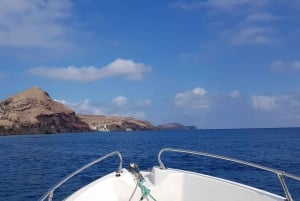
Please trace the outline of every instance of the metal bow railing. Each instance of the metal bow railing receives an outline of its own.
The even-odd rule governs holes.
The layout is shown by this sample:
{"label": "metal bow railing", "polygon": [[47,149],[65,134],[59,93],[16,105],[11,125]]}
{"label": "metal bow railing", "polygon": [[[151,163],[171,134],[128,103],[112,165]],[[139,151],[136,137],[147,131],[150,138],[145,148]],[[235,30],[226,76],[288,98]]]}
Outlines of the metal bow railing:
{"label": "metal bow railing", "polygon": [[297,176],[283,171],[271,168],[261,165],[254,163],[236,159],[219,155],[203,152],[194,151],[181,149],[167,148],[161,149],[158,155],[158,160],[161,169],[166,169],[165,166],[162,161],[161,158],[162,153],[167,151],[172,152],[186,153],[189,154],[204,156],[212,158],[216,158],[219,159],[233,162],[237,163],[256,168],[264,170],[276,174],[279,179],[281,184],[287,200],[289,201],[293,201],[292,197],[285,182],[284,177],[288,177],[298,181],[300,181],[300,177]]}
{"label": "metal bow railing", "polygon": [[48,192],[43,195],[39,200],[39,201],[43,201],[47,199],[48,197],[48,201],[52,201],[54,195],[54,191],[70,179],[74,176],[86,169],[100,162],[105,159],[114,155],[116,155],[119,157],[120,161],[119,166],[116,172],[117,176],[121,174],[122,164],[122,155],[117,151],[113,152],[112,152],[91,162],[85,165],[72,173],[66,177],[58,183],[48,190]]}

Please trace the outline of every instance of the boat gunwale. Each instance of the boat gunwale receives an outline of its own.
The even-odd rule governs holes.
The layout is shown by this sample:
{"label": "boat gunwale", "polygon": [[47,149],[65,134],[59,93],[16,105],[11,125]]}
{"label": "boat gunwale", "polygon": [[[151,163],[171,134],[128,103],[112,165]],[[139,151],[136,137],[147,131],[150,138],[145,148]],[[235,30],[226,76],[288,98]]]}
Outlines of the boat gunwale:
{"label": "boat gunwale", "polygon": [[[170,152],[185,153],[189,154],[209,157],[219,159],[236,163],[241,164],[270,172],[271,172],[277,175],[279,179],[285,194],[285,198],[289,201],[293,201],[292,197],[284,180],[284,176],[291,178],[295,180],[300,181],[300,177],[280,170],[275,169],[265,166],[254,163],[241,160],[223,156],[209,153],[189,150],[182,149],[168,148],[164,148],[159,151],[158,155],[159,169],[165,170],[166,168],[164,164],[161,159],[161,155],[165,152],[169,151]],[[52,201],[54,193],[54,191],[74,176],[78,174],[84,170],[104,160],[105,159],[114,155],[118,156],[120,160],[119,166],[116,172],[116,176],[120,176],[122,169],[122,163],[123,161],[121,153],[117,151],[114,151],[99,158],[83,166],[70,174],[51,188],[37,201],[45,201],[48,197],[48,201]]]}
{"label": "boat gunwale", "polygon": [[285,198],[289,201],[293,201],[293,199],[285,182],[284,177],[284,176],[288,177],[297,181],[300,181],[300,177],[286,172],[281,170],[276,169],[265,166],[255,163],[241,160],[233,158],[220,155],[203,152],[188,150],[182,149],[168,148],[164,148],[159,151],[158,155],[158,159],[159,165],[161,169],[166,169],[165,165],[164,164],[161,159],[161,155],[165,152],[169,151],[170,152],[183,153],[208,157],[232,162],[259,169],[276,174],[281,184],[283,190],[285,194]]}

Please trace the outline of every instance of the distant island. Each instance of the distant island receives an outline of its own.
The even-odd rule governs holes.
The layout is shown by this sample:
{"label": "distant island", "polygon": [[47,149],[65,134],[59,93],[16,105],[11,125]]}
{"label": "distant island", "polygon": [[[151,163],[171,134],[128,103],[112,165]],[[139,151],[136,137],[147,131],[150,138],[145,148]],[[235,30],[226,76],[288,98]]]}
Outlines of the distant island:
{"label": "distant island", "polygon": [[195,126],[187,126],[177,123],[168,123],[166,124],[158,125],[157,128],[161,130],[197,130],[197,127]]}
{"label": "distant island", "polygon": [[52,99],[49,94],[36,86],[21,92],[1,102],[0,103],[0,135],[33,134],[69,133],[84,132],[96,132],[119,131],[140,131],[147,130],[194,129],[197,127],[191,126],[185,126],[175,123],[166,124],[157,126],[154,126],[151,122],[137,119],[132,117],[124,117],[105,115],[96,115],[78,114],[74,111],[65,105]]}

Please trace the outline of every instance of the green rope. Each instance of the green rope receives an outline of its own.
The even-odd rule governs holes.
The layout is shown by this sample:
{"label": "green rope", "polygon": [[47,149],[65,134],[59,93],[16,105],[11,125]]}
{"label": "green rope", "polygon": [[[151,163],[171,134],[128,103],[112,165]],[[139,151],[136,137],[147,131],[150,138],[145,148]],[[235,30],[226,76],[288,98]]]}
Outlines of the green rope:
{"label": "green rope", "polygon": [[150,193],[150,189],[148,189],[144,184],[143,186],[143,181],[140,179],[138,179],[137,183],[140,188],[141,188],[142,194],[141,200],[142,200],[146,197],[149,196],[152,200],[157,201]]}

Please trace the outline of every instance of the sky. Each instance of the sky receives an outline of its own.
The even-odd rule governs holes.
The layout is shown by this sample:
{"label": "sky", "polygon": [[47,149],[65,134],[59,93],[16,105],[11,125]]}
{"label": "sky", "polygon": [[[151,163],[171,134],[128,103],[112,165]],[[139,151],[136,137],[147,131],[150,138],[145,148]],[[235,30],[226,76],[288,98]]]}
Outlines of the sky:
{"label": "sky", "polygon": [[300,0],[162,0],[156,1],[124,0],[0,0],[0,101],[34,86],[38,86],[49,93],[52,98],[69,106],[78,113],[107,115],[128,116],[149,121],[156,125],[174,122],[206,129],[215,128],[249,128],[294,127],[300,126]]}

